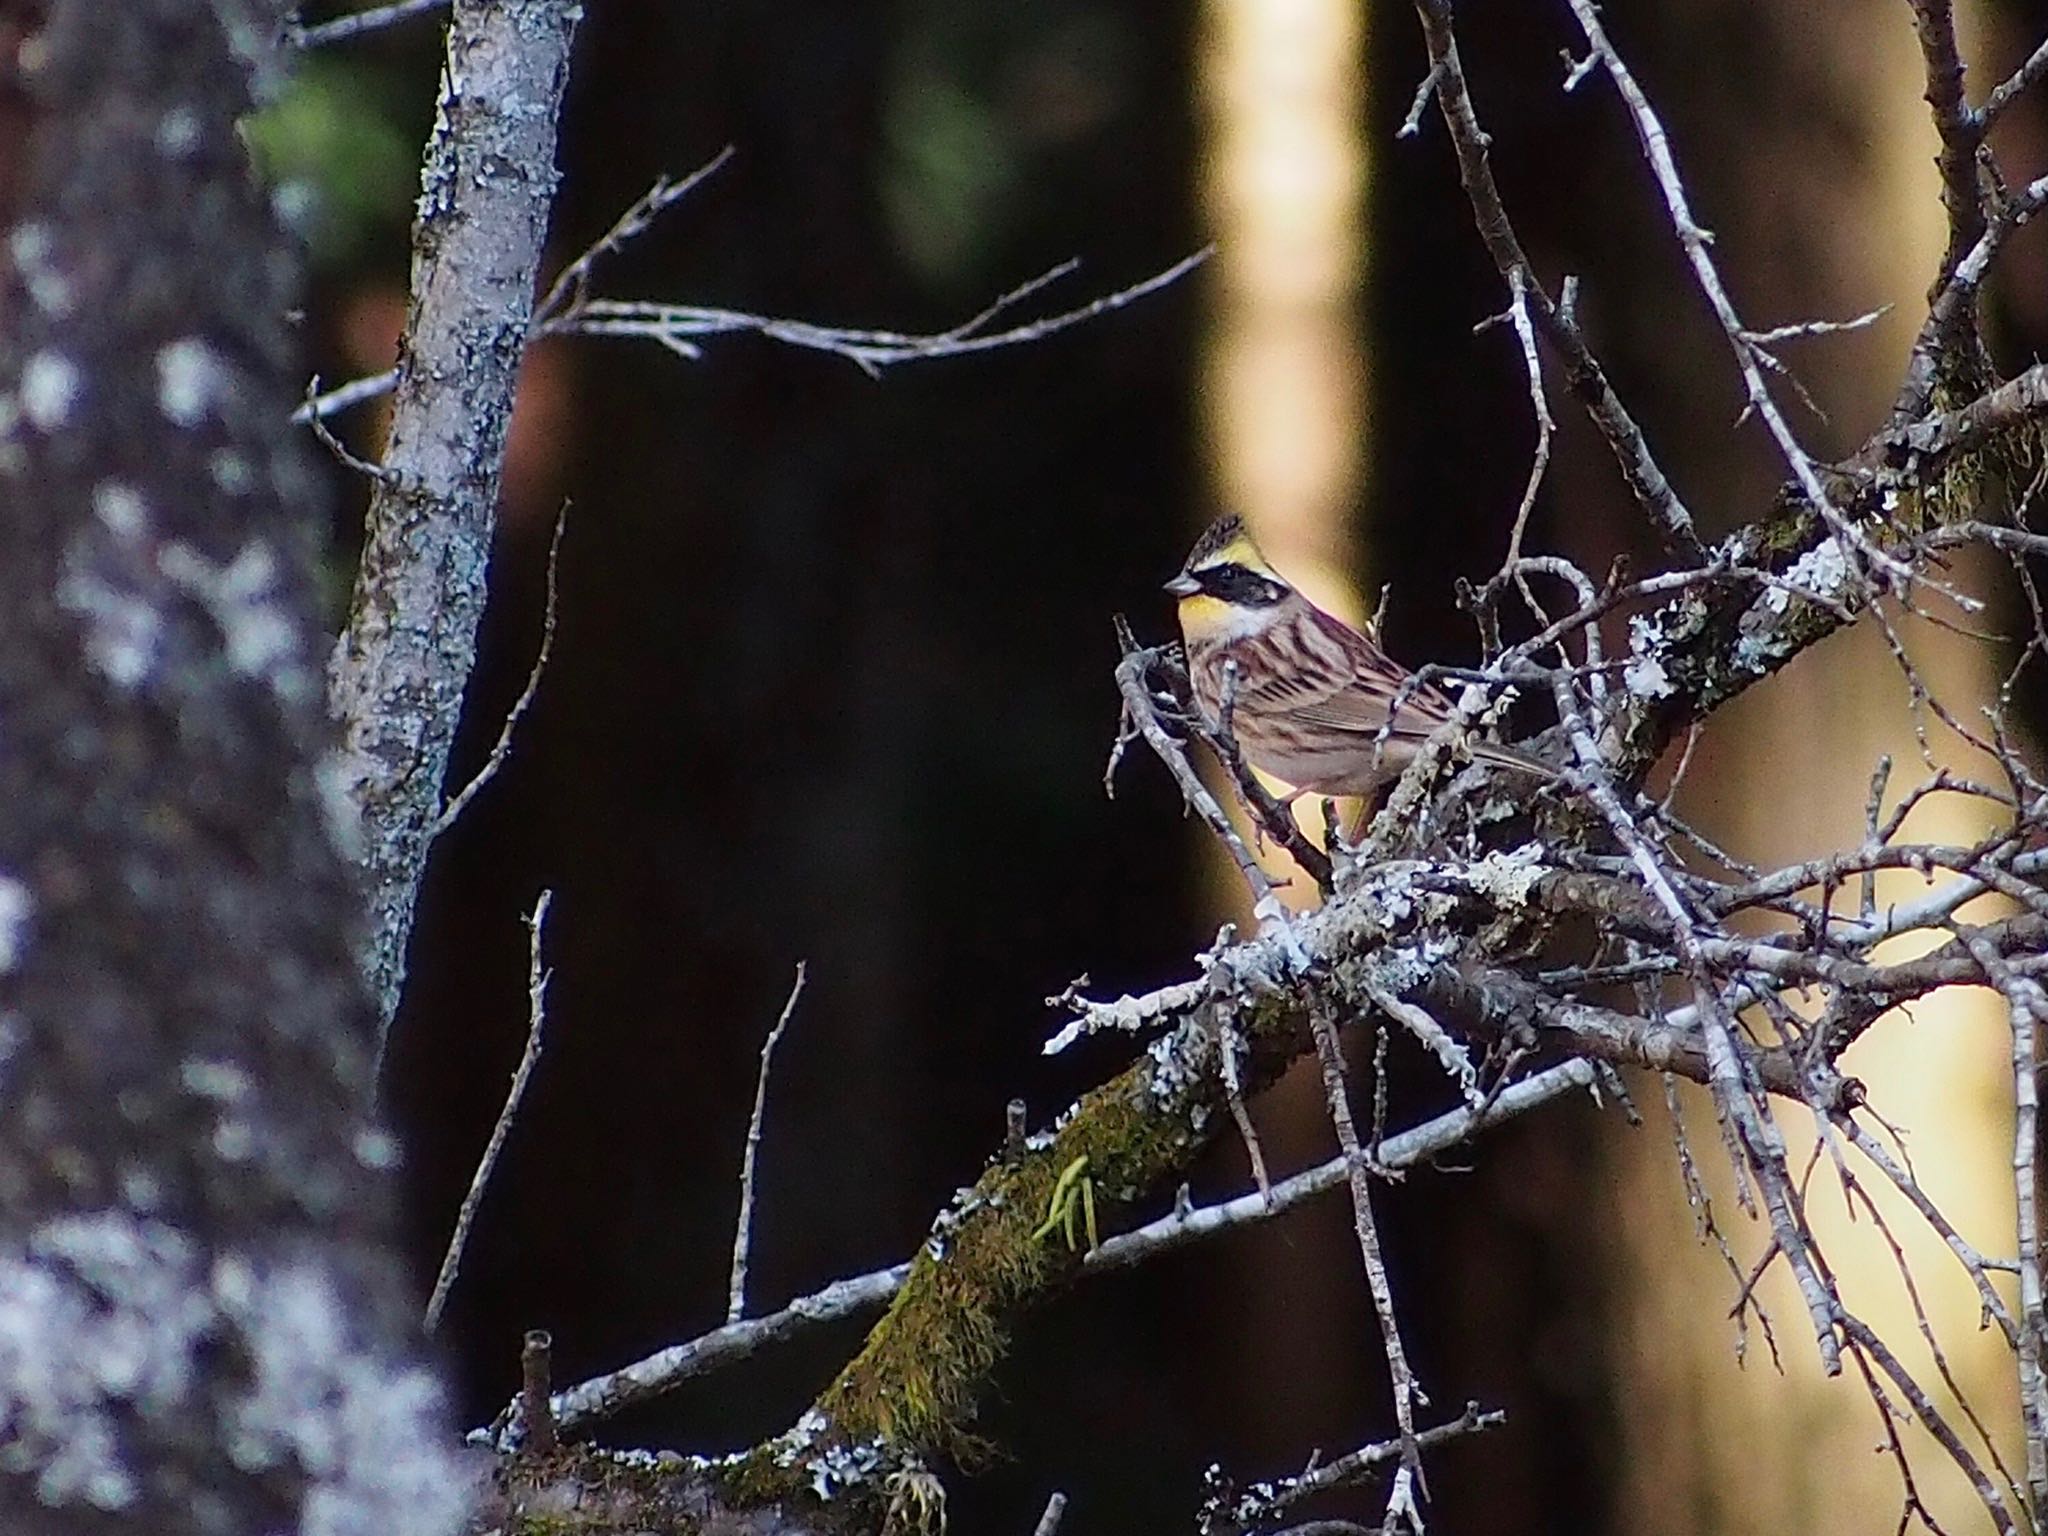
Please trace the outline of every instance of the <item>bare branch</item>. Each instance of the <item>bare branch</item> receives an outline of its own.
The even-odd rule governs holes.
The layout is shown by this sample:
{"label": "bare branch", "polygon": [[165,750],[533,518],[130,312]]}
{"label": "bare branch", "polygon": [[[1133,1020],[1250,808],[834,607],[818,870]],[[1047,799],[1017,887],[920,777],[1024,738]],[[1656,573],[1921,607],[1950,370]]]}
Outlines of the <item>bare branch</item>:
{"label": "bare branch", "polygon": [[2021,94],[2048,76],[2048,40],[2043,40],[2014,73],[1992,90],[1979,111],[1981,124],[1987,131]]}
{"label": "bare branch", "polygon": [[727,1324],[739,1323],[744,1312],[755,1186],[755,1168],[762,1131],[766,1096],[773,1054],[792,1017],[807,980],[807,965],[799,960],[792,986],[781,1012],[761,1047],[755,1093],[743,1154],[740,1203],[736,1223],[728,1295]]}
{"label": "bare branch", "polygon": [[[1429,1450],[1506,1423],[1506,1413],[1500,1410],[1483,1410],[1475,1401],[1456,1419],[1428,1427],[1411,1437],[1368,1444],[1294,1476],[1260,1483],[1237,1497],[1212,1500],[1198,1524],[1202,1536],[1235,1536],[1276,1523],[1302,1503],[1319,1495],[1366,1481],[1390,1464],[1407,1464],[1415,1450]],[[1302,1533],[1365,1529],[1340,1522],[1314,1522],[1274,1532],[1274,1536],[1298,1536]]]}
{"label": "bare branch", "polygon": [[[1184,798],[1231,855],[1251,895],[1253,914],[1264,923],[1287,924],[1287,914],[1271,881],[1190,764],[1179,741],[1173,736],[1159,702],[1153,695],[1150,679],[1161,660],[1160,653],[1142,648],[1129,641],[1127,626],[1124,631],[1127,648],[1116,669],[1116,681],[1123,700],[1123,724],[1137,733],[1171,773]],[[1168,697],[1167,707],[1179,707],[1178,700]]]}
{"label": "bare branch", "polygon": [[[1179,1211],[1124,1233],[1107,1237],[1084,1261],[1084,1272],[1131,1266],[1166,1250],[1246,1224],[1266,1220],[1348,1181],[1349,1161],[1342,1153],[1322,1164],[1274,1183],[1269,1194],[1254,1192],[1218,1204]],[[1461,1108],[1384,1139],[1372,1149],[1370,1164],[1389,1173],[1416,1167],[1458,1145],[1477,1132],[1516,1117],[1569,1092],[1589,1088],[1596,1074],[1585,1061],[1568,1061],[1506,1087],[1483,1109]]]}
{"label": "bare branch", "polygon": [[544,927],[554,892],[542,891],[527,921],[529,932],[529,1025],[524,1049],[512,1077],[510,1087],[464,1197],[425,1310],[422,1327],[429,1334],[436,1331],[463,1258],[478,1209],[542,1051],[546,992],[552,973],[543,967]]}
{"label": "bare branch", "polygon": [[329,706],[345,738],[342,783],[360,819],[367,916],[362,955],[386,1038],[398,1005],[420,882],[442,801],[448,756],[474,660],[510,416],[555,181],[556,124],[579,7],[564,0],[456,0],[445,50],[442,95],[424,167],[415,245],[414,291],[384,462],[385,474],[373,490],[350,616],[329,671]]}
{"label": "bare branch", "polygon": [[1434,61],[1418,85],[1409,109],[1397,131],[1396,139],[1414,138],[1419,132],[1424,115],[1442,76],[1442,65]]}
{"label": "bare branch", "polygon": [[286,25],[286,41],[293,46],[308,49],[344,41],[446,8],[451,0],[393,0],[393,2],[337,17],[321,23],[306,25],[293,18]]}
{"label": "bare branch", "polygon": [[310,391],[307,399],[292,413],[290,419],[294,425],[308,425],[316,421],[324,420],[391,391],[397,383],[397,369],[361,378],[323,393]]}
{"label": "bare branch", "polygon": [[1977,160],[1985,121],[1968,107],[1964,91],[1964,68],[1957,45],[1952,0],[1910,0],[1916,35],[1922,54],[1926,80],[1925,96],[1942,146],[1938,159],[1942,182],[1942,199],[1949,227],[1947,246],[1939,271],[1945,278],[1965,251],[1982,235],[1985,221],[1978,176]]}
{"label": "bare branch", "polygon": [[747,332],[802,349],[819,351],[848,360],[872,377],[903,363],[961,356],[1040,341],[1128,305],[1177,282],[1205,262],[1214,248],[1205,248],[1147,278],[1071,309],[990,332],[987,327],[1047,286],[1075,270],[1077,262],[1068,261],[1006,293],[969,320],[941,332],[924,334],[830,326],[722,308],[640,301],[594,299],[572,302],[540,328],[542,334],[603,335],[651,340],[689,360],[700,356],[699,339]]}
{"label": "bare branch", "polygon": [[2048,1341],[2048,1311],[2044,1311],[2043,1259],[2038,1168],[2039,1128],[2040,1017],[2047,999],[2038,980],[2017,976],[1979,930],[1958,925],[1956,932],[2004,997],[2009,1013],[2015,1115],[2012,1166],[2016,1197],[2019,1274],[2019,1309],[2016,1346],[2022,1416],[2026,1438],[2026,1478],[2029,1500],[2035,1512],[2048,1510],[2048,1368],[2044,1368],[2043,1347]]}
{"label": "bare branch", "polygon": [[2018,1536],[2025,1527],[2017,1520],[2002,1494],[1923,1389],[1870,1327],[1852,1314],[1844,1312],[1837,1318],[1848,1342],[1861,1355],[1867,1355],[1905,1399],[1917,1419],[1941,1445],[1969,1481],[2002,1536]]}
{"label": "bare branch", "polygon": [[617,252],[648,229],[663,212],[683,199],[730,161],[736,150],[729,144],[711,159],[678,181],[660,178],[616,219],[611,227],[564,268],[535,307],[533,325],[543,330],[548,321],[566,308],[585,301],[590,276],[597,261]]}
{"label": "bare branch", "polygon": [[1962,371],[1975,373],[1973,352],[1978,343],[1978,306],[1984,283],[2006,240],[2048,202],[2048,176],[2039,177],[2003,201],[1979,237],[1939,284],[1913,349],[1889,419],[1895,430],[1927,414],[1945,365],[1953,373],[1960,363],[1973,365]]}
{"label": "bare branch", "polygon": [[1421,1448],[1414,1425],[1414,1406],[1428,1403],[1407,1360],[1370,1198],[1371,1167],[1353,1124],[1341,1050],[1334,1022],[1324,1010],[1312,1007],[1310,1015],[1328,1114],[1342,1154],[1353,1213],[1354,1230],[1379,1325],[1389,1372],[1399,1439],[1400,1471],[1390,1492],[1383,1528],[1389,1533],[1402,1522],[1420,1536],[1424,1526],[1416,1506],[1422,1477]]}
{"label": "bare branch", "polygon": [[[1080,266],[1072,258],[1007,292],[966,321],[938,333],[915,333],[833,326],[715,307],[592,298],[585,292],[592,263],[646,228],[653,217],[691,190],[726,161],[729,149],[679,184],[660,182],[622,215],[617,224],[564,270],[536,311],[531,335],[602,335],[651,340],[686,360],[700,359],[702,338],[752,333],[786,345],[845,358],[873,378],[901,364],[962,356],[1041,341],[1126,306],[1176,283],[1207,261],[1214,247],[1205,247],[1151,276],[1073,308],[992,332],[987,327]],[[356,381],[307,401],[293,416],[295,423],[328,417],[391,389],[399,376],[394,371]]]}
{"label": "bare branch", "polygon": [[540,643],[524,686],[505,716],[498,738],[480,769],[444,807],[433,825],[431,836],[439,837],[454,824],[478,793],[496,776],[509,756],[515,731],[533,701],[551,653],[556,628],[558,558],[568,510],[566,503],[557,514],[548,552],[545,577],[545,596]]}
{"label": "bare branch", "polygon": [[519,1401],[525,1448],[538,1457],[548,1455],[558,1447],[557,1427],[551,1410],[552,1338],[548,1331],[536,1329],[525,1334],[521,1357],[522,1384]]}
{"label": "bare branch", "polygon": [[1741,333],[1743,339],[1755,345],[1768,345],[1790,340],[1850,333],[1869,328],[1889,312],[1893,306],[1886,303],[1846,321],[1818,320],[1794,323],[1759,331],[1746,330]]}
{"label": "bare branch", "polygon": [[1662,122],[1608,38],[1593,0],[1568,0],[1589,45],[1620,94],[1665,203],[1670,221],[1688,262],[1735,355],[1750,407],[1766,425],[1805,497],[1839,541],[1885,572],[1892,582],[1905,582],[1911,574],[1903,563],[1875,544],[1863,530],[1849,523],[1821,481],[1813,461],[1795,437],[1771,395],[1758,364],[1758,349],[1745,338],[1745,330],[1708,249],[1713,237],[1693,217]]}
{"label": "bare branch", "polygon": [[[2036,363],[2011,379],[1957,409],[1934,413],[1904,428],[1894,440],[1916,454],[1948,456],[1967,453],[2022,426],[2037,422],[2048,415],[2048,363]],[[2007,530],[1992,537],[2017,544],[2013,531]]]}
{"label": "bare branch", "polygon": [[[832,1283],[765,1316],[729,1324],[557,1393],[553,1410],[563,1430],[574,1430],[653,1400],[692,1379],[748,1358],[769,1344],[886,1304],[910,1272],[907,1263]],[[1185,1245],[1281,1215],[1313,1197],[1339,1187],[1347,1176],[1346,1159],[1341,1155],[1274,1184],[1268,1196],[1255,1191],[1215,1205],[1182,1209],[1124,1233],[1109,1236],[1081,1259],[1082,1274],[1123,1270]],[[1375,1165],[1390,1171],[1417,1167],[1484,1130],[1513,1119],[1594,1081],[1592,1068],[1573,1060],[1508,1086],[1482,1112],[1460,1107],[1382,1141],[1375,1150]],[[500,1423],[512,1422],[509,1408]]]}
{"label": "bare branch", "polygon": [[1705,556],[1690,513],[1666,479],[1637,423],[1624,407],[1586,343],[1573,314],[1553,302],[1537,279],[1504,207],[1488,161],[1488,141],[1473,107],[1456,45],[1451,0],[1416,0],[1437,92],[1481,238],[1504,281],[1519,269],[1537,327],[1563,363],[1574,391],[1613,452],[1625,480],[1659,540],[1671,552],[1695,561]]}
{"label": "bare branch", "polygon": [[321,398],[319,391],[319,377],[316,373],[309,381],[305,401],[292,418],[294,423],[310,425],[316,439],[337,461],[374,483],[382,480],[386,472],[383,467],[360,458],[326,427],[322,413],[316,408]]}

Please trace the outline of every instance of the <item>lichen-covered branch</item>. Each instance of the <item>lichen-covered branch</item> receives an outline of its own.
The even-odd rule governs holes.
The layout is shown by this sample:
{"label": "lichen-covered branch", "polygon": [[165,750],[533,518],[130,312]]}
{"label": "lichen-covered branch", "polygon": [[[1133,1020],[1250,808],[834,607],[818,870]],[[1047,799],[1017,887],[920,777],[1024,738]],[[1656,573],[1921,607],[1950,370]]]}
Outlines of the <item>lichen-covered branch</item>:
{"label": "lichen-covered branch", "polygon": [[579,7],[570,0],[456,0],[450,26],[434,133],[427,152],[414,235],[414,280],[382,473],[373,490],[349,620],[332,664],[330,696],[347,744],[346,788],[360,818],[369,918],[363,961],[380,1011],[380,1044],[398,1007],[419,884],[442,803],[447,762],[475,655],[506,439],[556,180],[556,126]]}

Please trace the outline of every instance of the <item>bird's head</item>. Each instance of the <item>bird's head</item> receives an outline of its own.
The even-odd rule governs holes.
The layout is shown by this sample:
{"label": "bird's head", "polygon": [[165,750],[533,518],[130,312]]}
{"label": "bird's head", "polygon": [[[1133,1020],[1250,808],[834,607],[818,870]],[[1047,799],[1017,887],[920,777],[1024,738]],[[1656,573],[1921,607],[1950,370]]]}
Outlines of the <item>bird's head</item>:
{"label": "bird's head", "polygon": [[1274,621],[1282,607],[1296,592],[1268,563],[1237,516],[1230,514],[1212,524],[1194,546],[1179,572],[1163,589],[1178,599],[1178,615],[1184,637],[1189,643],[1229,639],[1258,632]]}

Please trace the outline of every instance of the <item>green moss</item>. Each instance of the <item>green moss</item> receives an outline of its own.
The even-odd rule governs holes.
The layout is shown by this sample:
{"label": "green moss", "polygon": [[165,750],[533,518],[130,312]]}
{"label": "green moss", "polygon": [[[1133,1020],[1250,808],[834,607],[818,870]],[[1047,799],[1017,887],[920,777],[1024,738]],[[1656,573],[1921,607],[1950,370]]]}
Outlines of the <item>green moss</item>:
{"label": "green moss", "polygon": [[[1063,1172],[1083,1163],[1105,1213],[1140,1196],[1185,1168],[1225,1121],[1214,1071],[1169,1073],[1148,1056],[1081,1100],[1049,1145],[991,1165],[970,1192],[938,1223],[888,1312],[817,1404],[837,1441],[869,1441],[973,1461],[987,1450],[970,1433],[976,1391],[1001,1358],[1016,1313],[1069,1277],[1082,1256],[1042,1227]],[[1247,1072],[1249,1088],[1264,1080],[1255,1066]],[[1286,1009],[1277,1005],[1267,1023],[1282,1022]],[[1273,1052],[1268,1076],[1288,1052]]]}

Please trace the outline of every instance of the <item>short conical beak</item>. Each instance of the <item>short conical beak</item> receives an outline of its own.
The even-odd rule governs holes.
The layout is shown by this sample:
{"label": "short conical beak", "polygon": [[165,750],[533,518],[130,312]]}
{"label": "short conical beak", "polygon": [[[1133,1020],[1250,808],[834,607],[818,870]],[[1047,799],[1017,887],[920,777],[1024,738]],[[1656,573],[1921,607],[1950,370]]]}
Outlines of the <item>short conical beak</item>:
{"label": "short conical beak", "polygon": [[1202,590],[1200,583],[1184,572],[1164,584],[1163,590],[1178,598],[1187,598],[1195,595]]}

